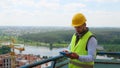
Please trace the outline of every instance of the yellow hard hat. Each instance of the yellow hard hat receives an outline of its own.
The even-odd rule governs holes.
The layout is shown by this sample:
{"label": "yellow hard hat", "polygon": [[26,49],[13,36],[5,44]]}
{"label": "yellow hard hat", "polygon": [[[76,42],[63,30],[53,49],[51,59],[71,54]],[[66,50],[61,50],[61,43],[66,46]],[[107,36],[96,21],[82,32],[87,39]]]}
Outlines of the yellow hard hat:
{"label": "yellow hard hat", "polygon": [[72,19],[72,26],[74,26],[74,27],[83,25],[86,21],[86,20],[85,16],[81,13],[78,13],[74,15]]}

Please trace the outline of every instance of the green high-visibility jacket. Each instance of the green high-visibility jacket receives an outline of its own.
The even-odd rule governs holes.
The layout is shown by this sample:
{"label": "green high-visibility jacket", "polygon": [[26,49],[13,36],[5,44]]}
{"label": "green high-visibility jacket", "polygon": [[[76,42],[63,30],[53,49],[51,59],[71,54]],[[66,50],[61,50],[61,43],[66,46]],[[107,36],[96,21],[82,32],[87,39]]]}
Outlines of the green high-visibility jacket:
{"label": "green high-visibility jacket", "polygon": [[[87,55],[88,54],[88,51],[86,50],[87,43],[90,37],[94,35],[89,31],[83,35],[83,36],[79,39],[78,43],[76,43],[76,35],[74,34],[71,41],[71,46],[70,47],[71,49],[70,50],[71,52],[74,52],[77,53],[78,55]],[[82,62],[80,60],[77,59],[70,59],[69,68],[93,68],[93,65],[94,65],[94,61],[93,62]],[[76,43],[76,44],[75,43]]]}

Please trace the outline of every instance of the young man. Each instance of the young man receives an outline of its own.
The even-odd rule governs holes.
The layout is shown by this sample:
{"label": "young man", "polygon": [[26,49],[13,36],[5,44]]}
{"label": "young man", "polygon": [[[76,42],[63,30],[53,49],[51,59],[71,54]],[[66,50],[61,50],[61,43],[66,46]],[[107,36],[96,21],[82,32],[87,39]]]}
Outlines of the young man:
{"label": "young man", "polygon": [[[71,53],[69,54],[70,53],[65,54],[70,58],[69,68],[93,68],[94,64],[94,60],[96,56],[96,51],[97,41],[93,34],[91,34],[93,33],[89,31],[88,27],[86,27],[86,20],[85,16],[81,13],[78,13],[74,15],[72,21],[72,25],[75,29],[76,33],[74,34],[73,35],[72,40],[71,38],[71,42],[69,46],[69,50]],[[64,51],[64,52],[68,52],[69,51]]]}

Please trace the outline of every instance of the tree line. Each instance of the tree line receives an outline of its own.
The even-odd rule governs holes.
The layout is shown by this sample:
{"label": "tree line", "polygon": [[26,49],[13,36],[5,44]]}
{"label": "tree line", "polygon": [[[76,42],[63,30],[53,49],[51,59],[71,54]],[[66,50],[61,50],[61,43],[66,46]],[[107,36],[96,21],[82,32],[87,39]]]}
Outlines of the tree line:
{"label": "tree line", "polygon": [[[71,38],[73,34],[75,31],[73,30],[61,30],[57,31],[53,31],[49,32],[38,33],[28,34],[20,36],[19,38],[24,39],[26,41],[34,41],[38,42],[53,43],[69,43],[71,40]],[[117,28],[111,29],[113,28],[93,28],[89,29],[91,30],[97,39],[98,40],[98,44],[120,44],[120,30]]]}
{"label": "tree line", "polygon": [[[49,43],[50,45],[51,46],[56,45],[60,46],[58,44],[64,44],[64,46],[68,46],[69,42],[70,43],[72,35],[76,32],[73,30],[59,30],[57,31],[53,31],[49,32],[39,33],[28,34],[20,36],[20,38],[26,42],[40,42]],[[116,52],[120,51],[119,48],[120,50],[120,28],[91,28],[88,30],[92,31],[98,41],[98,45],[100,45],[104,47],[104,51],[109,52]],[[53,44],[56,43],[57,43],[57,44]],[[39,46],[39,43],[38,44]]]}

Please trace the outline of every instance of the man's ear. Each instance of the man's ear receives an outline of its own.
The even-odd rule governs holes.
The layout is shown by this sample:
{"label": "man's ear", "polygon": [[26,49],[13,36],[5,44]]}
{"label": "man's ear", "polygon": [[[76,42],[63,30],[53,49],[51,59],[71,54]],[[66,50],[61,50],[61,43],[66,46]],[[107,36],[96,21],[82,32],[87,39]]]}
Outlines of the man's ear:
{"label": "man's ear", "polygon": [[84,26],[86,26],[86,23],[84,23]]}
{"label": "man's ear", "polygon": [[84,30],[86,30],[86,23],[84,23],[83,28],[84,26]]}

